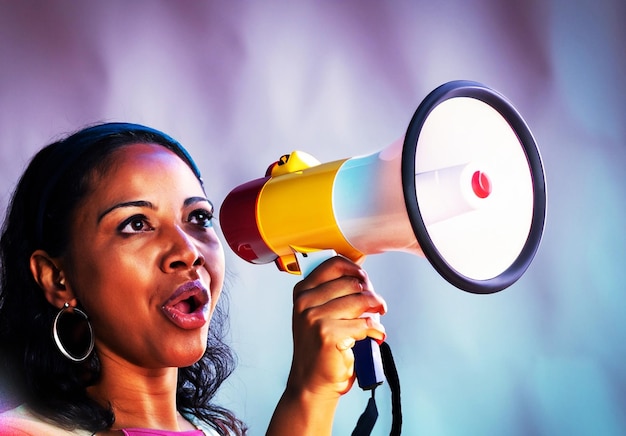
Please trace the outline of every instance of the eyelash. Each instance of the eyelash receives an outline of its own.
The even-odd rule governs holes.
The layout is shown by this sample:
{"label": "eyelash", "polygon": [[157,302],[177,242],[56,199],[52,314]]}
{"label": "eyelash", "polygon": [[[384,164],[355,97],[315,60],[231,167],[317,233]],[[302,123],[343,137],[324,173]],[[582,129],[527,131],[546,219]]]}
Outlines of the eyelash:
{"label": "eyelash", "polygon": [[[191,223],[194,218],[202,220],[202,222],[197,224],[204,228],[211,228],[213,225],[212,221],[213,219],[213,212],[205,209],[196,209],[190,213],[187,222]],[[204,219],[200,218],[204,215]]]}
{"label": "eyelash", "polygon": [[[133,215],[122,222],[118,227],[118,231],[123,234],[132,234],[154,230],[154,228],[150,226],[147,217],[144,215]],[[132,229],[126,230],[127,227],[138,223],[148,228],[143,227],[140,229]]]}
{"label": "eyelash", "polygon": [[[140,214],[138,215],[133,215],[122,222],[118,227],[119,232],[126,235],[152,231],[155,229],[150,224],[147,217],[144,215]],[[185,222],[195,224],[203,228],[209,228],[213,227],[212,221],[214,217],[212,211],[204,209],[196,209],[190,213]],[[140,224],[141,228],[133,227],[134,224]],[[198,222],[194,222],[195,219]],[[131,227],[127,229],[130,225]]]}

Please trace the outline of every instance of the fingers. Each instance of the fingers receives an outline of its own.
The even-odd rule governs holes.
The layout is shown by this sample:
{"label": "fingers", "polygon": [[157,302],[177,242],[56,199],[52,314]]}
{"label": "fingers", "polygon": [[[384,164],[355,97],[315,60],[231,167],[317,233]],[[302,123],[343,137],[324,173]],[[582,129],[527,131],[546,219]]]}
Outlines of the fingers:
{"label": "fingers", "polygon": [[294,289],[294,308],[296,312],[301,313],[311,308],[327,305],[326,309],[331,311],[337,316],[343,313],[343,318],[352,318],[360,316],[365,312],[384,314],[386,310],[386,302],[376,294],[367,274],[361,267],[345,258],[338,256],[328,260],[315,270],[304,280],[298,283]]}
{"label": "fingers", "polygon": [[[353,331],[364,331],[366,336],[355,334],[355,339],[359,340],[378,330],[384,334],[384,329],[380,323],[367,316],[362,316],[367,313],[374,314],[384,314],[386,309],[384,300],[378,295],[371,291],[364,291],[332,299],[323,304],[311,307],[305,307],[295,311],[295,316],[301,316],[309,327],[314,327],[317,323],[326,319],[337,320],[341,321]],[[383,336],[377,334],[369,337],[377,339]]]}
{"label": "fingers", "polygon": [[385,337],[385,330],[379,320],[363,314],[385,314],[386,304],[383,298],[376,293],[366,273],[362,268],[345,258],[336,257],[325,262],[294,288],[294,316],[308,329],[317,330],[324,342],[331,343],[341,351],[353,347],[354,341],[370,337],[381,343]]}
{"label": "fingers", "polygon": [[345,351],[354,347],[356,341],[368,338],[374,339],[380,345],[386,339],[386,335],[384,326],[370,317],[364,317],[356,320],[352,320],[348,322],[344,320],[341,324],[334,325],[335,329],[332,335],[336,338],[334,342],[336,348],[340,351]]}
{"label": "fingers", "polygon": [[295,288],[296,292],[311,288],[339,277],[344,276],[353,276],[360,279],[364,282],[369,282],[366,271],[358,265],[348,259],[341,256],[334,256],[324,262],[307,276],[306,279],[298,283]]}

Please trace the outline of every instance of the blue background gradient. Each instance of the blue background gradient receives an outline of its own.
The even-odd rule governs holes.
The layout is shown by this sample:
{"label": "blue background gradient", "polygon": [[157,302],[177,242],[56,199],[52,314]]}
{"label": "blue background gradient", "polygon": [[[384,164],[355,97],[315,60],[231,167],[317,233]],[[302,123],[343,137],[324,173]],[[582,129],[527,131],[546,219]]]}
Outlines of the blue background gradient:
{"label": "blue background gradient", "polygon": [[[621,0],[262,1],[67,1],[0,0],[0,207],[4,210],[19,175],[34,151],[58,137],[94,122],[126,120],[154,126],[176,137],[189,149],[203,171],[209,195],[218,205],[232,187],[262,175],[269,164],[293,148],[307,151],[323,162],[377,151],[402,136],[417,105],[435,86],[453,79],[478,80],[505,94],[515,105],[533,130],[544,159],[549,196],[547,225],[543,243],[527,274],[509,289],[486,297],[459,292],[437,275],[426,260],[397,253],[369,257],[365,264],[378,292],[386,298],[390,311],[383,319],[402,380],[405,435],[626,435],[626,178],[626,3]],[[232,343],[238,354],[240,366],[221,393],[221,401],[249,424],[253,435],[262,434],[286,381],[291,355],[291,289],[298,278],[278,272],[273,265],[250,266],[227,250]],[[341,400],[335,424],[335,435],[349,434],[368,397],[356,388]],[[389,394],[383,386],[377,395],[381,415],[374,434],[389,434]]]}

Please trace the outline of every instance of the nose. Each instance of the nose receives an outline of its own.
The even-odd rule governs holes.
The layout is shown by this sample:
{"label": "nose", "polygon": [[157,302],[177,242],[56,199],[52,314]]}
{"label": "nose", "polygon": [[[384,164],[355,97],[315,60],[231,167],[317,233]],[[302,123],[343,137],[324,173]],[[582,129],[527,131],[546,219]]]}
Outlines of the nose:
{"label": "nose", "polygon": [[167,248],[163,256],[161,269],[165,272],[173,272],[192,269],[204,265],[205,259],[195,243],[193,238],[188,234],[180,226],[175,226],[168,234],[164,244]]}

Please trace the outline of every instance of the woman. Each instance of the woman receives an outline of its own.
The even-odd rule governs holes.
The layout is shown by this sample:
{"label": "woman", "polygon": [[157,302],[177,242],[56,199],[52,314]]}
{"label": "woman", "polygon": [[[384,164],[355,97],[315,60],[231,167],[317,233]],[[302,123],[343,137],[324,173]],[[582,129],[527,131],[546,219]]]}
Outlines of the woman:
{"label": "woman", "polygon": [[[151,428],[154,434],[245,434],[245,425],[230,412],[211,402],[218,388],[233,369],[233,358],[220,333],[226,316],[218,304],[224,277],[224,255],[212,223],[213,207],[206,195],[198,169],[183,147],[165,134],[141,125],[110,123],[87,128],[44,148],[35,156],[19,182],[7,214],[1,244],[0,353],[4,360],[5,376],[21,406],[0,415],[0,434],[138,434]],[[354,382],[352,344],[368,336],[382,341],[385,329],[377,322],[358,318],[363,312],[385,313],[385,303],[374,291],[364,271],[358,265],[338,257],[324,263],[294,288],[294,355],[287,385],[270,423],[268,434],[330,434],[335,409],[340,396],[349,390]]]}

